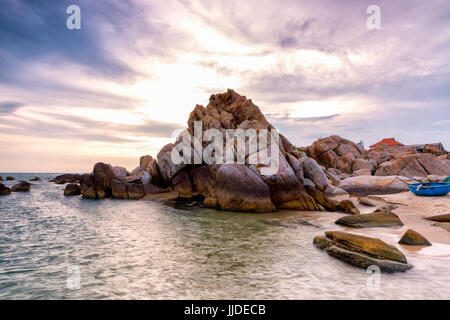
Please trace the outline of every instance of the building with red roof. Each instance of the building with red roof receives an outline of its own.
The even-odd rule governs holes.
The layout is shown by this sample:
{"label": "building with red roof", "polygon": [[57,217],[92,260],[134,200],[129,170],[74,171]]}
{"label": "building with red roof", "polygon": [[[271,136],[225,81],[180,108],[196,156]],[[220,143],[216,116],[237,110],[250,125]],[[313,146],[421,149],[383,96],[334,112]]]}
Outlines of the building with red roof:
{"label": "building with red roof", "polygon": [[388,146],[389,147],[399,146],[403,146],[405,145],[395,140],[395,138],[385,138],[379,142],[375,144],[370,146],[370,151],[374,150],[378,145],[384,144]]}

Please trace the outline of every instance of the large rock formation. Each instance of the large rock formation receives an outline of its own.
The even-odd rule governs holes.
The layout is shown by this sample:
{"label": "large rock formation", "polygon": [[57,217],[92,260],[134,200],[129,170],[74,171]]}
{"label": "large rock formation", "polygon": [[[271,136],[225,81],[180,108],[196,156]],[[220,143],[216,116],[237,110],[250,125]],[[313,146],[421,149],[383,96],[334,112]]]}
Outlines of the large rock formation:
{"label": "large rock formation", "polygon": [[363,159],[367,157],[368,153],[367,151],[349,140],[340,137],[336,135],[324,138],[322,138],[314,142],[311,146],[304,148],[308,155],[309,155],[327,168],[335,168],[345,173],[350,174],[353,172],[353,163],[358,159]]}
{"label": "large rock formation", "polygon": [[[126,169],[102,163],[95,164],[93,174],[78,177],[84,198],[100,199],[109,196],[125,199],[136,198],[154,199],[178,197],[188,199],[195,197],[201,197],[205,206],[235,211],[268,212],[278,209],[309,210],[342,210],[347,212],[358,213],[353,204],[329,201],[327,195],[344,191],[330,184],[330,180],[338,186],[340,179],[325,171],[313,158],[309,158],[302,154],[268,122],[258,107],[250,100],[229,89],[226,93],[212,95],[207,106],[197,105],[191,113],[187,122],[187,129],[172,143],[166,145],[158,152],[156,160],[149,155],[141,157],[139,166],[129,173]],[[359,159],[366,154],[364,150],[341,139],[336,151],[339,156],[349,156],[354,153]],[[186,140],[186,145],[193,148],[180,152],[179,147]],[[239,133],[251,133],[243,140],[236,139]],[[230,140],[228,128],[235,130]],[[172,158],[174,154],[178,154],[182,162]],[[223,146],[223,152],[211,145]],[[223,135],[211,137],[212,132]],[[165,197],[164,193],[171,193]],[[147,190],[152,189],[151,194]]]}
{"label": "large rock formation", "polygon": [[[191,113],[188,120],[188,127],[176,141],[163,147],[156,158],[163,185],[168,186],[182,195],[192,195],[210,198],[207,202],[208,206],[214,206],[216,197],[218,207],[225,210],[265,212],[276,209],[315,210],[321,210],[315,200],[304,188],[304,176],[308,179],[312,185],[325,192],[330,193],[334,190],[331,186],[322,168],[312,159],[304,158],[284,136],[280,135],[279,143],[275,147],[270,134],[275,128],[269,123],[256,105],[250,100],[236,93],[231,89],[225,93],[212,95],[207,106],[197,105]],[[256,149],[240,146],[236,141],[231,144],[231,154],[226,154],[226,140],[220,142],[224,147],[225,152],[221,155],[214,150],[214,156],[218,156],[221,161],[212,164],[204,160],[199,163],[175,163],[172,159],[172,150],[189,135],[192,146],[197,146],[190,155],[181,155],[186,159],[190,160],[203,156],[208,150],[208,142],[195,140],[199,130],[203,133],[209,129],[214,129],[225,137],[227,129],[254,130],[258,135],[261,129],[266,129],[270,132],[267,146],[258,145]],[[264,164],[256,165],[252,160],[261,158],[270,151],[272,146],[278,150],[278,170],[270,174],[264,174],[263,169],[269,166]],[[221,164],[231,160],[238,161],[238,150],[243,151],[245,156],[240,163],[235,165]],[[249,181],[254,184],[254,190],[248,190]],[[237,180],[240,173],[243,180]],[[269,190],[269,199],[265,192]],[[196,127],[200,121],[200,127]]]}

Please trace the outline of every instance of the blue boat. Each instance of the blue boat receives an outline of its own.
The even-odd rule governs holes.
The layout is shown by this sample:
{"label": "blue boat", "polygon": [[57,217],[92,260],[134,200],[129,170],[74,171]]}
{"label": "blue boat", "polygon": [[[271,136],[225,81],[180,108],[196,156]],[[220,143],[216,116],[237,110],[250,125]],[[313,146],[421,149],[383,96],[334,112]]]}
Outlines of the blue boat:
{"label": "blue boat", "polygon": [[443,196],[447,195],[450,191],[450,183],[444,182],[430,182],[428,183],[420,183],[408,184],[408,187],[410,191],[419,196]]}

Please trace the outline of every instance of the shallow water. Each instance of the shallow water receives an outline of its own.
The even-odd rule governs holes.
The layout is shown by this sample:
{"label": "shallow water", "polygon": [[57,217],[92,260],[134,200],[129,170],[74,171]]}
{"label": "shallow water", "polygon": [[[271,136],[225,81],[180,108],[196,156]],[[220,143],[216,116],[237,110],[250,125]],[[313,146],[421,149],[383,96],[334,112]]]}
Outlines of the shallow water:
{"label": "shallow water", "polygon": [[[450,299],[450,258],[448,246],[438,244],[426,250],[404,252],[414,268],[406,273],[382,274],[378,280],[364,270],[355,268],[329,256],[312,245],[313,238],[327,230],[339,230],[329,215],[335,213],[304,213],[282,212],[274,214],[250,214],[223,212],[152,201],[131,201],[107,199],[101,201],[83,200],[79,197],[63,197],[64,186],[45,181],[33,183],[30,193],[16,193],[0,197],[0,299],[416,299]],[[300,225],[293,229],[265,224],[260,220],[294,215],[321,224],[323,228]],[[37,174],[8,174],[20,179],[30,179]],[[39,174],[46,180],[56,174]],[[11,186],[18,181],[5,181],[4,185]]]}

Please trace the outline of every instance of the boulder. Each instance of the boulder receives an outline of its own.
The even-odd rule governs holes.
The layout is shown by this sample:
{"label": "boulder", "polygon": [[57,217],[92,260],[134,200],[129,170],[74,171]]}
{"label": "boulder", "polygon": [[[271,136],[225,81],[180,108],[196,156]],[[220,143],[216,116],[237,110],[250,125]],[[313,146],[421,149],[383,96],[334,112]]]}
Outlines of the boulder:
{"label": "boulder", "polygon": [[409,229],[408,229],[399,241],[398,243],[400,244],[416,246],[431,246],[431,243],[425,238],[417,232],[413,230]]}
{"label": "boulder", "polygon": [[193,167],[188,169],[188,174],[193,187],[196,192],[206,198],[209,197],[216,197],[216,174],[218,169],[221,165],[205,165],[201,166]]}
{"label": "boulder", "polygon": [[303,167],[304,175],[305,178],[309,178],[315,185],[318,189],[322,191],[327,193],[327,191],[330,187],[328,179],[325,173],[318,163],[312,158],[306,157],[299,160]]}
{"label": "boulder", "polygon": [[15,178],[11,176],[7,176],[6,179],[6,181],[11,181],[15,180]]}
{"label": "boulder", "polygon": [[22,181],[12,186],[11,189],[12,192],[28,192],[30,189],[31,184],[25,181]]}
{"label": "boulder", "polygon": [[[388,176],[384,177],[378,176],[360,176],[356,177],[352,177],[342,180],[339,187],[345,190],[350,194],[359,196],[374,195],[390,194],[402,192],[409,191],[408,187],[402,181],[398,180],[397,176]],[[404,177],[398,177],[404,180],[408,180],[408,178]]]}
{"label": "boulder", "polygon": [[370,173],[370,175],[375,172],[377,166],[375,161],[374,160],[370,160],[359,158],[360,159],[355,159],[352,164],[352,168],[353,172],[363,169],[365,169],[369,171]]}
{"label": "boulder", "polygon": [[351,141],[335,135],[328,137],[319,139],[313,143],[310,147],[304,148],[311,157],[318,161],[319,164],[323,165],[327,168],[336,168],[349,174],[352,173],[352,164],[355,159],[363,158],[367,156],[367,151]]}
{"label": "boulder", "polygon": [[41,178],[40,178],[36,176],[33,178],[29,180],[32,181],[41,181]]}
{"label": "boulder", "polygon": [[165,184],[168,184],[172,178],[174,176],[182,169],[187,165],[183,163],[179,164],[174,164],[171,157],[171,153],[174,145],[171,143],[163,147],[159,152],[157,156],[157,162],[159,171],[161,175],[162,179]]}
{"label": "boulder", "polygon": [[127,183],[126,186],[127,193],[128,199],[135,200],[137,200],[143,198],[145,195],[142,185],[140,184]]}
{"label": "boulder", "polygon": [[88,189],[89,187],[93,187],[94,185],[94,179],[93,175],[89,174],[84,174],[79,176],[79,181],[82,193]]}
{"label": "boulder", "polygon": [[269,187],[252,171],[244,165],[234,164],[224,164],[218,169],[216,179],[216,192],[219,205],[221,209],[232,211],[263,212],[271,212],[274,210],[274,206],[271,200]]}
{"label": "boulder", "polygon": [[425,218],[427,220],[439,222],[450,222],[450,214],[444,214],[442,215],[438,215]]}
{"label": "boulder", "polygon": [[304,178],[304,174],[303,165],[301,161],[292,155],[291,154],[287,154],[287,159],[289,164],[294,171],[300,183],[303,184]]}
{"label": "boulder", "polygon": [[100,198],[108,197],[112,195],[111,185],[111,181],[115,179],[115,176],[111,166],[101,162],[99,162],[94,165],[93,172],[95,189],[100,195],[105,194],[105,196]]}
{"label": "boulder", "polygon": [[305,188],[307,192],[315,201],[317,203],[321,205],[326,209],[330,211],[336,211],[337,209],[337,201],[331,200],[322,192],[316,188],[314,187],[309,186],[305,186]]}
{"label": "boulder", "polygon": [[79,174],[64,174],[60,175],[49,181],[59,184],[75,183],[79,182],[80,176]]}
{"label": "boulder", "polygon": [[122,179],[126,177],[129,174],[125,167],[115,166],[111,168],[113,169],[112,170],[116,179]]}
{"label": "boulder", "polygon": [[11,194],[11,192],[10,188],[6,187],[4,184],[0,183],[0,196],[3,195],[7,195]]}
{"label": "boulder", "polygon": [[79,185],[78,184],[70,183],[71,184],[67,184],[64,191],[64,196],[73,196],[80,195],[81,193],[81,189]]}
{"label": "boulder", "polygon": [[192,198],[193,196],[193,188],[188,175],[186,171],[180,171],[172,180],[172,186],[175,192],[179,192],[180,193],[180,197],[185,198]]}
{"label": "boulder", "polygon": [[147,195],[152,194],[165,192],[166,190],[160,187],[150,183],[146,184],[143,184],[143,190],[146,196]]}
{"label": "boulder", "polygon": [[341,200],[337,205],[338,210],[355,215],[357,215],[361,212],[359,210],[354,204],[351,200]]}
{"label": "boulder", "polygon": [[364,228],[387,227],[398,227],[403,226],[403,224],[397,215],[391,212],[381,211],[383,212],[375,212],[367,214],[359,214],[351,216],[346,216],[339,219],[335,221],[336,224],[354,228]]}
{"label": "boulder", "polygon": [[358,202],[363,205],[371,207],[375,207],[377,205],[374,202],[366,198],[362,197],[358,197]]}
{"label": "boulder", "polygon": [[126,182],[115,179],[114,178],[111,182],[111,187],[112,195],[114,198],[121,199],[128,199],[127,186],[128,183]]}
{"label": "boulder", "polygon": [[147,171],[143,171],[140,176],[140,181],[141,179],[142,184],[147,184],[151,182],[151,176],[149,172]]}
{"label": "boulder", "polygon": [[93,186],[89,186],[83,191],[82,192],[82,198],[85,199],[97,199],[97,193]]}
{"label": "boulder", "polygon": [[[301,185],[293,169],[289,165],[285,158],[284,158],[280,152],[279,159],[279,169],[277,173],[269,176],[265,175],[261,175],[261,179],[269,186],[271,201],[278,208],[288,209],[307,210],[309,209],[305,206],[305,200],[311,200],[314,202]],[[318,206],[313,206],[316,211]]]}
{"label": "boulder", "polygon": [[151,163],[153,159],[150,155],[147,155],[140,157],[140,163],[139,168],[140,166],[140,171],[149,171],[150,169],[150,163]]}
{"label": "boulder", "polygon": [[399,175],[409,177],[419,176],[420,177],[425,177],[429,174],[427,172],[418,161],[419,157],[419,154],[408,154],[410,155],[405,155],[390,161],[385,162],[380,165],[375,173],[376,176],[388,176]]}
{"label": "boulder", "polygon": [[435,155],[429,154],[420,154],[418,161],[425,170],[429,176],[430,175],[446,176],[450,175],[450,165],[445,161],[438,159]]}
{"label": "boulder", "polygon": [[331,256],[335,257],[357,267],[364,268],[374,265],[378,266],[382,272],[390,273],[395,272],[405,272],[413,267],[407,263],[405,255],[395,247],[387,244],[380,239],[357,235],[345,232],[331,231],[327,231],[326,237],[320,236],[316,237],[313,241],[314,245]]}

